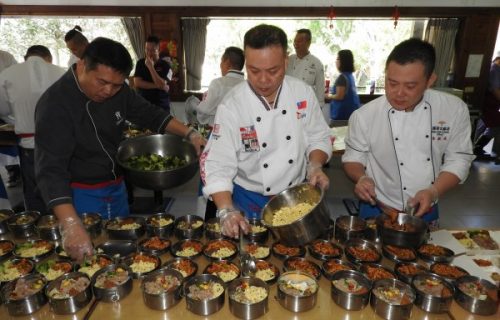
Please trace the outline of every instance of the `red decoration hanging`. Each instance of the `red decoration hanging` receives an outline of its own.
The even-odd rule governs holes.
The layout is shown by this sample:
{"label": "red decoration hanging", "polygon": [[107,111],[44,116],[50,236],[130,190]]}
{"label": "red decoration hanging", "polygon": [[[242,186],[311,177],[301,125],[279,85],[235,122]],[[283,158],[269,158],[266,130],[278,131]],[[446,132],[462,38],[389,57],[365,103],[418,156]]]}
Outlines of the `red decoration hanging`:
{"label": "red decoration hanging", "polygon": [[330,6],[329,15],[328,13],[328,18],[330,22],[329,27],[331,29],[333,29],[333,21],[336,17],[335,11],[333,7],[334,6]]}
{"label": "red decoration hanging", "polygon": [[398,22],[398,21],[400,17],[400,13],[397,5],[393,7],[395,8],[394,9],[392,17],[394,20],[394,29],[396,29]]}

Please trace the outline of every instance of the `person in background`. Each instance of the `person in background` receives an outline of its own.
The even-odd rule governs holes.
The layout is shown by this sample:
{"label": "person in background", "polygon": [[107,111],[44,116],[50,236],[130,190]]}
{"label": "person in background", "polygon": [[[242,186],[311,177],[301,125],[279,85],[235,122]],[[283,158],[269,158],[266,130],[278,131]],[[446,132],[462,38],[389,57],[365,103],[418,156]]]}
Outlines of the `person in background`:
{"label": "person in background", "polygon": [[105,219],[129,215],[129,209],[122,171],[115,159],[127,120],[157,133],[168,132],[182,137],[191,142],[199,153],[206,140],[193,129],[187,127],[157,106],[150,103],[135,92],[124,82],[132,68],[132,60],[126,48],[118,42],[105,38],[97,38],[88,45],[81,59],[45,92],[37,103],[35,117],[35,171],[37,183],[48,208],[52,210],[59,220],[63,246],[70,256],[81,261],[85,254],[92,254],[92,243],[78,215],[85,212],[98,212]]}
{"label": "person in background", "polygon": [[285,73],[302,80],[312,87],[318,100],[320,107],[322,107],[324,103],[325,82],[324,67],[320,60],[309,52],[309,48],[311,44],[312,37],[310,29],[299,29],[296,34],[294,41],[295,54],[290,55],[288,61],[288,66]]}
{"label": "person in background", "polygon": [[64,39],[67,47],[72,53],[68,62],[68,66],[70,67],[80,59],[81,59],[85,50],[89,43],[88,39],[83,35],[81,26],[76,25],[75,27],[67,32]]}
{"label": "person in background", "polygon": [[159,106],[169,113],[170,111],[169,86],[168,84],[169,76],[171,73],[171,68],[169,63],[159,57],[159,49],[160,41],[158,37],[154,36],[149,36],[146,41],[145,46],[145,51],[146,57],[137,61],[134,77],[134,84],[139,94],[151,103]]}
{"label": "person in background", "polygon": [[415,208],[415,215],[431,223],[431,227],[437,227],[439,197],[466,179],[473,157],[470,135],[471,127],[468,108],[462,100],[452,95],[429,89],[437,79],[434,73],[435,59],[435,51],[433,45],[419,39],[413,38],[400,43],[390,53],[386,62],[385,79],[385,94],[356,110],[352,115],[349,122],[345,153],[342,158],[343,166],[348,177],[355,183],[354,192],[360,199],[360,217],[365,218],[374,217],[389,208],[394,208],[403,213],[408,208]]}
{"label": "person in background", "polygon": [[17,62],[13,55],[8,52],[1,50],[0,51],[0,72],[1,72],[5,69],[15,64],[17,64]]}
{"label": "person in background", "polygon": [[360,105],[360,100],[357,91],[353,73],[355,71],[353,53],[349,50],[339,50],[336,61],[336,67],[341,73],[336,80],[332,88],[331,94],[325,94],[325,100],[330,102],[330,116],[332,120],[348,120],[350,116]]}
{"label": "person in background", "polygon": [[24,205],[26,210],[34,210],[43,213],[47,212],[46,207],[38,191],[35,179],[34,160],[34,145],[35,125],[34,121],[35,107],[40,97],[45,91],[50,86],[64,74],[65,70],[52,64],[52,55],[47,47],[40,45],[35,45],[28,48],[25,57],[25,62],[11,66],[0,73],[0,115],[5,116],[12,115],[15,121],[14,126],[15,132],[19,139],[19,153],[23,185]]}
{"label": "person in background", "polygon": [[207,145],[200,159],[200,173],[205,185],[203,193],[215,202],[223,233],[228,236],[238,237],[240,227],[245,233],[250,228],[245,218],[260,218],[260,211],[272,196],[301,183],[306,179],[313,185],[318,185],[326,191],[329,184],[329,179],[322,170],[322,165],[328,161],[332,152],[329,129],[323,117],[316,97],[311,87],[296,78],[285,75],[287,56],[287,36],[280,28],[269,25],[259,25],[246,32],[244,41],[247,81],[240,83],[227,93],[218,107],[211,136]]}

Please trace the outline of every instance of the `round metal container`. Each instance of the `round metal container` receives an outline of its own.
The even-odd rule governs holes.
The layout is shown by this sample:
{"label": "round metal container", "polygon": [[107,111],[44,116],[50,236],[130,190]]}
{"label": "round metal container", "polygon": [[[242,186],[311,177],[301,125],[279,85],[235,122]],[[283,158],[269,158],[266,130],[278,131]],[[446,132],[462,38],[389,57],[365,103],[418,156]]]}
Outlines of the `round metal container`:
{"label": "round metal container", "polygon": [[[423,310],[427,312],[434,313],[443,313],[449,311],[451,304],[453,300],[454,291],[454,287],[442,277],[433,274],[427,273],[423,273],[417,275],[413,277],[412,282],[412,286],[416,293],[416,298],[414,304]],[[425,281],[428,280],[438,283],[442,284],[448,291],[449,296],[445,297],[441,297],[441,292],[437,294],[431,294],[427,292],[420,290],[416,283],[423,281]]]}
{"label": "round metal container", "polygon": [[[73,314],[77,312],[86,306],[92,299],[92,290],[90,285],[90,278],[86,274],[79,272],[71,272],[59,277],[55,280],[49,283],[45,289],[45,294],[48,298],[51,309],[55,314],[63,315],[68,314]],[[77,279],[82,277],[89,279],[89,283],[86,288],[82,291],[73,296],[67,298],[61,299],[52,298],[49,293],[55,288],[60,287],[62,281],[69,279]]]}
{"label": "round metal container", "polygon": [[225,283],[219,278],[213,275],[205,274],[201,275],[195,276],[185,282],[184,287],[184,295],[186,298],[186,306],[188,310],[198,315],[207,316],[214,313],[218,311],[223,307],[225,298],[225,290],[218,296],[214,298],[210,299],[198,300],[191,297],[189,293],[189,287],[192,285],[197,285],[202,283],[213,282],[220,284],[225,289]]}
{"label": "round metal container", "polygon": [[[432,273],[442,277],[453,284],[454,282],[462,276],[469,275],[469,272],[461,267],[450,264],[444,263],[435,263],[431,265],[430,264],[429,271]],[[460,276],[456,276],[449,273],[447,273],[437,272],[435,268],[441,266],[447,269],[449,268],[464,273]]]}
{"label": "round metal container", "polygon": [[[371,263],[375,263],[379,262],[382,258],[382,256],[380,252],[374,243],[366,240],[357,238],[353,238],[345,242],[344,247],[344,252],[347,259],[351,262],[355,264],[359,264],[368,262]],[[358,247],[364,250],[371,250],[375,252],[378,256],[377,258],[372,260],[368,260],[362,259],[353,255],[350,250],[351,247]]]}
{"label": "round metal container", "polygon": [[[203,272],[203,274],[211,274],[216,276],[222,279],[226,284],[231,282],[240,276],[241,272],[240,268],[234,263],[227,261],[221,260],[223,261],[214,261],[207,265]],[[232,269],[236,274],[233,278],[229,278],[227,275],[228,269]],[[223,274],[226,273],[226,275]]]}
{"label": "round metal container", "polygon": [[14,211],[9,209],[0,209],[0,235],[7,233],[9,230],[7,225],[7,221],[13,214],[14,216]]}
{"label": "round metal container", "polygon": [[[45,278],[42,275],[34,273],[36,274],[29,274],[8,283],[1,289],[1,298],[5,305],[8,311],[9,315],[14,316],[23,316],[31,314],[39,310],[42,306],[46,304],[48,300],[44,293],[44,289],[46,282]],[[21,279],[27,281],[35,281],[39,280],[43,282],[43,286],[39,290],[32,294],[26,297],[19,299],[14,299],[10,297],[11,292],[15,289],[17,282],[21,280]]]}
{"label": "round metal container", "polygon": [[334,233],[334,238],[341,243],[343,243],[348,240],[356,238],[365,238],[365,233],[367,229],[366,221],[361,218],[354,216],[349,216],[341,216],[337,218],[335,222]]}
{"label": "round metal container", "polygon": [[219,239],[223,238],[219,218],[210,218],[205,224],[205,237],[211,240],[215,239]]}
{"label": "round metal container", "polygon": [[367,228],[365,232],[365,238],[368,240],[376,242],[380,242],[380,236],[377,230],[376,219],[373,217],[372,217],[365,220],[367,225]]}
{"label": "round metal container", "polygon": [[[356,311],[361,310],[366,307],[369,301],[371,286],[371,282],[361,273],[357,271],[353,270],[343,270],[337,272],[332,276],[331,281],[331,296],[334,302],[338,305],[344,309],[351,311]],[[335,285],[335,281],[341,280],[339,279],[353,279],[366,290],[356,293],[346,292],[341,290]]]}
{"label": "round metal container", "polygon": [[[190,180],[198,172],[198,159],[195,148],[188,142],[175,135],[165,134],[162,135],[158,134],[127,139],[120,144],[116,157],[119,164],[124,170],[127,178],[133,185],[146,189],[155,190],[163,190],[181,185]],[[129,168],[125,163],[130,157],[135,156],[146,155],[147,154],[159,154],[163,156],[176,156],[187,161],[187,165],[172,170],[150,171],[144,171]]]}
{"label": "round metal container", "polygon": [[[355,270],[357,269],[355,265],[349,262],[341,260],[342,259],[329,259],[325,261],[324,261],[322,265],[322,272],[325,277],[329,280],[332,280],[334,274],[335,274],[340,271],[345,270]],[[328,266],[331,265],[342,265],[340,266],[347,268],[345,269],[338,269],[336,268],[332,270],[332,268]]]}
{"label": "round metal container", "polygon": [[[342,255],[342,251],[343,251],[341,247],[327,240],[317,239],[306,246],[311,256],[319,260],[327,260],[336,258],[340,258]],[[316,249],[324,247],[322,251]],[[330,252],[328,251],[333,250]]]}
{"label": "round metal container", "polygon": [[[54,281],[57,278],[63,275],[74,271],[75,266],[73,262],[69,260],[65,259],[56,260],[54,259],[49,259],[37,264],[35,268],[36,271],[44,276],[48,282]],[[48,268],[50,270],[50,265],[55,265],[59,266],[64,265],[69,270],[61,270],[60,272],[49,274],[49,271],[43,271],[42,269]]]}
{"label": "round metal container", "polygon": [[[55,247],[54,243],[44,240],[39,239],[37,240],[28,240],[22,243],[17,243],[13,252],[16,257],[21,258],[25,258],[33,260],[36,262],[38,262],[50,256],[54,251]],[[48,250],[44,253],[33,256],[23,256],[19,253],[19,249],[23,247],[24,245],[28,245],[32,246],[38,243],[47,243],[48,247]]]}
{"label": "round metal container", "polygon": [[399,256],[397,255],[387,247],[392,245],[383,245],[382,248],[382,252],[385,257],[395,262],[411,262],[416,260],[417,258],[417,254],[415,250],[413,248],[409,247],[406,248],[394,246],[392,246],[397,248],[395,249],[400,249],[404,250],[408,253],[409,257],[404,257],[400,255]]}
{"label": "round metal container", "polygon": [[[100,301],[109,302],[114,302],[119,301],[127,296],[132,291],[133,283],[132,276],[132,272],[128,266],[124,264],[113,264],[105,267],[96,272],[92,278],[91,283],[93,292],[96,299]],[[127,271],[129,276],[127,280],[123,283],[115,287],[111,288],[99,288],[95,286],[96,280],[99,275],[108,272],[116,270],[119,267]]]}
{"label": "round metal container", "polygon": [[422,219],[418,217],[405,214],[398,214],[397,223],[401,225],[406,224],[414,228],[414,231],[401,231],[385,227],[384,223],[391,218],[385,214],[381,214],[376,218],[377,230],[383,244],[395,245],[396,246],[417,248],[425,241],[428,228],[428,224]]}
{"label": "round metal container", "polygon": [[[175,218],[173,215],[162,212],[156,213],[146,218],[146,228],[148,236],[158,236],[164,238],[168,238],[171,236],[174,226],[174,222]],[[162,222],[168,223],[162,226]]]}
{"label": "round metal container", "polygon": [[[428,272],[429,270],[423,266],[415,262],[399,262],[395,264],[394,271],[398,278],[400,280],[406,283],[411,285],[411,282],[414,276],[418,274]],[[407,267],[412,269],[416,269],[414,274],[409,274],[402,271],[402,267],[404,270],[406,266]]]}
{"label": "round metal container", "polygon": [[305,247],[301,246],[294,246],[294,248],[297,248],[297,254],[288,254],[282,253],[277,249],[279,245],[284,245],[285,247],[289,247],[288,246],[279,242],[274,242],[271,248],[273,255],[282,260],[284,260],[290,257],[304,257],[306,253],[306,251]]}
{"label": "round metal container", "polygon": [[335,222],[334,220],[330,218],[328,227],[323,233],[318,236],[318,239],[327,240],[329,241],[330,240],[334,237],[334,228]]}
{"label": "round metal container", "polygon": [[[209,259],[214,261],[227,260],[229,261],[235,258],[238,254],[238,249],[236,245],[232,241],[224,239],[214,239],[206,243],[203,249],[203,253],[205,257]],[[214,247],[219,247],[217,246],[222,246],[225,248],[229,249],[233,253],[228,256],[221,255],[219,258],[216,253],[218,250],[211,252],[213,246]]]}
{"label": "round metal container", "polygon": [[[319,280],[321,276],[321,270],[319,266],[315,263],[302,257],[290,257],[285,260],[283,264],[284,266],[284,271],[300,271],[308,274],[312,276],[316,279]],[[301,267],[297,267],[298,264]]]}
{"label": "round metal container", "polygon": [[71,260],[71,257],[69,256],[61,245],[59,245],[55,248],[55,252],[58,257],[58,258],[66,260]]}
{"label": "round metal container", "polygon": [[[181,274],[184,278],[184,280],[186,280],[196,275],[198,269],[198,265],[193,261],[188,258],[178,257],[172,259],[168,261],[163,265],[162,269],[172,269],[177,271],[181,273]],[[182,267],[184,264],[190,268],[188,269],[183,269]]]}
{"label": "round metal container", "polygon": [[1,250],[0,261],[2,261],[12,256],[13,251],[15,246],[14,242],[13,242],[9,240],[0,240],[0,246]]}
{"label": "round metal container", "polygon": [[[97,254],[91,257],[87,257],[84,262],[80,265],[75,265],[75,270],[84,273],[86,273],[91,279],[95,273],[92,267],[93,265],[97,265],[102,266],[99,263],[100,260],[107,262],[109,262],[109,264],[104,266],[103,268],[107,267],[108,266],[113,265],[113,260],[110,256],[103,254]],[[102,263],[103,265],[106,263]],[[98,269],[101,270],[102,268]]]}
{"label": "round metal container", "polygon": [[[328,208],[324,199],[324,191],[320,188],[307,183],[303,183],[288,189],[274,196],[264,207],[261,212],[262,222],[265,226],[271,230],[275,238],[290,246],[303,245],[315,239],[327,229],[330,220]],[[277,226],[272,226],[273,217],[275,212],[284,207],[291,207],[304,202],[312,203],[314,206],[312,210],[304,216],[287,225]]]}
{"label": "round metal container", "polygon": [[11,282],[20,277],[15,278],[11,276],[7,277],[4,277],[7,275],[3,270],[8,263],[9,261],[12,267],[12,265],[16,265],[19,263],[24,263],[30,266],[28,269],[29,269],[25,274],[21,275],[21,277],[29,274],[33,271],[35,267],[35,263],[32,260],[24,258],[18,258],[12,257],[2,262],[0,265],[3,268],[0,268],[0,275],[4,281],[0,280],[0,288],[2,288],[4,284],[5,284],[10,281]]}
{"label": "round metal container", "polygon": [[[170,248],[172,255],[176,257],[184,257],[188,258],[193,259],[201,255],[203,250],[203,245],[201,241],[193,239],[185,239],[177,242],[173,244]],[[181,248],[187,244],[191,244],[195,245],[201,249],[199,251],[195,250],[196,254],[188,256],[184,256],[178,255],[178,252],[184,250]]]}
{"label": "round metal container", "polygon": [[[118,217],[110,220],[106,223],[105,228],[110,239],[121,240],[137,240],[145,234],[145,222],[144,218],[140,217],[134,217],[120,218]],[[132,222],[141,225],[137,228],[133,229],[110,229],[110,226],[115,223],[120,223],[126,220],[127,222],[130,218]]]}
{"label": "round metal container", "polygon": [[98,237],[101,233],[102,229],[102,218],[100,214],[92,212],[87,212],[89,213],[82,213],[80,216],[83,223],[87,231],[92,239],[94,239]]}
{"label": "round metal container", "polygon": [[53,215],[42,215],[38,220],[36,228],[37,228],[38,232],[40,238],[46,240],[55,241],[61,238],[61,235],[59,231],[59,223],[57,218]]}
{"label": "round metal container", "polygon": [[[186,215],[179,217],[175,220],[174,225],[174,232],[175,236],[179,239],[200,239],[203,235],[204,225],[204,221],[201,217],[194,215]],[[192,225],[195,223],[199,224],[201,222],[202,224],[195,228],[192,228]],[[182,227],[185,226],[185,228]]]}
{"label": "round metal container", "polygon": [[450,263],[454,258],[454,251],[451,250],[445,247],[440,246],[438,246],[443,248],[444,250],[444,254],[442,255],[432,255],[424,253],[421,252],[422,248],[424,248],[424,246],[433,245],[431,244],[423,244],[417,251],[418,257],[423,260],[427,262],[434,263]]}
{"label": "round metal container", "polygon": [[366,276],[369,280],[373,282],[377,281],[382,279],[376,277],[375,275],[375,278],[370,277],[369,272],[368,272],[370,268],[382,269],[387,272],[386,273],[383,279],[391,278],[396,280],[396,276],[394,272],[388,268],[383,266],[383,265],[375,263],[364,263],[360,265],[359,271],[366,275]]}
{"label": "round metal container", "polygon": [[117,261],[122,258],[136,252],[138,248],[136,242],[131,240],[109,240],[102,243],[96,247],[97,253],[102,253],[112,258]]}
{"label": "round metal container", "polygon": [[[183,277],[181,273],[173,269],[161,269],[150,273],[145,276],[142,281],[141,286],[142,294],[145,305],[152,309],[157,310],[166,310],[176,305],[182,298],[182,285]],[[179,285],[175,287],[168,291],[157,294],[148,293],[145,288],[145,284],[151,281],[154,282],[157,277],[162,277],[165,276],[171,276],[177,278],[179,281]]]}
{"label": "round metal container", "polygon": [[[263,281],[257,278],[244,277],[236,280],[231,283],[228,287],[229,304],[229,308],[232,314],[237,317],[241,319],[256,319],[265,314],[269,309],[268,302],[269,292],[269,288],[267,284]],[[235,295],[236,289],[245,283],[248,286],[253,286],[260,287],[265,289],[267,294],[265,298],[259,302],[253,303],[244,303],[236,300]]]}
{"label": "round metal container", "polygon": [[[286,272],[281,275],[278,280],[277,297],[279,303],[286,309],[293,312],[301,312],[309,310],[315,306],[319,289],[319,285],[316,279],[309,274],[298,271],[289,271],[291,272]],[[294,295],[286,292],[286,288],[285,287],[287,283],[299,283],[307,282],[307,284],[311,290],[305,294]]]}
{"label": "round metal container", "polygon": [[[122,262],[129,267],[131,272],[134,279],[141,279],[146,275],[156,270],[160,267],[161,263],[161,261],[159,257],[147,253],[141,252],[137,252],[139,253],[133,253],[123,259]],[[142,256],[154,259],[155,261],[154,263],[155,265],[153,269],[149,271],[142,272],[133,270],[132,265],[137,256],[141,257]]]}
{"label": "round metal container", "polygon": [[[244,250],[241,251],[247,253],[251,256],[256,259],[266,259],[270,258],[271,250],[268,245],[264,244],[265,243],[253,242],[249,242],[244,245]],[[260,248],[262,252],[257,252]]]}
{"label": "round metal container", "polygon": [[[411,315],[411,312],[415,298],[415,293],[411,287],[407,284],[395,279],[385,279],[377,281],[373,284],[372,291],[370,300],[370,304],[377,315],[383,318],[388,320],[392,320],[409,319]],[[405,292],[405,293],[409,299],[409,303],[403,304],[393,304],[385,301],[377,296],[374,292],[379,287],[394,287],[400,290]]]}
{"label": "round metal container", "polygon": [[[165,253],[167,253],[170,247],[171,243],[171,241],[165,238],[154,236],[154,237],[141,240],[138,244],[139,248],[139,250],[145,252],[158,256],[162,255]],[[149,241],[156,241],[157,238],[165,247],[163,248],[156,248],[150,247],[147,245]]]}
{"label": "round metal container", "polygon": [[[469,312],[480,315],[484,316],[488,316],[493,315],[497,312],[498,306],[498,288],[492,283],[484,279],[479,278],[474,276],[465,276],[458,279],[455,284],[456,291],[455,295],[455,299],[458,304],[463,308]],[[486,294],[486,298],[484,299],[475,298],[465,293],[460,287],[465,283],[478,283],[489,292],[491,292],[491,296],[495,295],[497,299],[493,299],[489,294]]]}
{"label": "round metal container", "polygon": [[7,225],[9,230],[13,233],[14,237],[19,238],[27,238],[32,237],[37,235],[36,224],[41,214],[37,211],[23,211],[25,212],[18,213],[11,216],[7,221]]}
{"label": "round metal container", "polygon": [[[256,269],[255,276],[256,277],[264,281],[268,284],[270,285],[275,283],[278,279],[280,275],[280,272],[278,268],[273,264],[264,260],[255,260],[256,265]],[[271,273],[267,271],[269,271],[269,270],[274,274],[270,277]],[[247,276],[249,275],[245,275],[243,276]]]}
{"label": "round metal container", "polygon": [[264,243],[268,240],[269,234],[269,230],[260,220],[256,219],[250,219],[249,222],[251,229],[249,230],[251,231],[244,235],[245,239],[251,242],[255,242]]}

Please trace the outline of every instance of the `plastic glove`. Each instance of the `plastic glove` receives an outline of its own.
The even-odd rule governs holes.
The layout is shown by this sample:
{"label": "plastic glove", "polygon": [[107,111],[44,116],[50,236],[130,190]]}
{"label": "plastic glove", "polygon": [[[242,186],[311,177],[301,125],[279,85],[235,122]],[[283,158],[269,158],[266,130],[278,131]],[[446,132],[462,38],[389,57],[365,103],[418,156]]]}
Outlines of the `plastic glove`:
{"label": "plastic glove", "polygon": [[329,179],[322,169],[322,165],[319,163],[314,162],[310,162],[307,166],[306,171],[306,178],[309,183],[314,186],[317,185],[324,190],[327,190],[329,186]]}
{"label": "plastic glove", "polygon": [[237,238],[239,237],[239,229],[241,228],[245,234],[249,232],[250,226],[248,222],[242,214],[238,210],[234,209],[222,209],[223,212],[218,215],[220,221],[221,229],[222,233],[228,237]]}
{"label": "plastic glove", "polygon": [[412,207],[418,208],[419,209],[415,212],[415,216],[421,217],[430,210],[432,206],[438,202],[439,195],[438,191],[435,187],[431,185],[431,186],[425,189],[418,191],[413,198],[408,199],[408,205]]}
{"label": "plastic glove", "polygon": [[191,129],[187,134],[185,138],[195,147],[198,156],[200,155],[202,150],[205,146],[207,142],[205,138],[197,131],[195,129]]}
{"label": "plastic glove", "polygon": [[71,258],[75,259],[78,263],[82,262],[85,256],[91,256],[93,253],[93,246],[90,238],[81,220],[77,218],[72,217],[68,217],[61,221],[59,226],[62,239],[62,244],[64,249],[68,254]]}
{"label": "plastic glove", "polygon": [[363,175],[363,176],[359,178],[355,186],[354,191],[357,197],[358,197],[362,200],[368,202],[373,205],[377,204],[376,203],[375,183],[373,179],[365,175]]}

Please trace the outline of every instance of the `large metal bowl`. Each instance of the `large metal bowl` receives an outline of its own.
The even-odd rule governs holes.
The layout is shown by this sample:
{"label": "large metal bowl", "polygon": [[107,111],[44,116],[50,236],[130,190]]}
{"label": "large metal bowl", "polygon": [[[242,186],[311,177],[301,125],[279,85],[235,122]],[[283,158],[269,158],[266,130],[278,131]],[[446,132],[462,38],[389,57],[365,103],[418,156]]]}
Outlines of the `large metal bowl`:
{"label": "large metal bowl", "polygon": [[[150,308],[157,310],[166,310],[176,305],[182,298],[182,285],[183,277],[181,273],[173,269],[159,269],[145,276],[142,281],[141,286],[144,303]],[[148,292],[146,283],[157,281],[157,278],[162,279],[166,278],[172,277],[172,286],[166,290],[165,289],[158,293],[154,293]],[[174,280],[176,277],[177,281]]]}
{"label": "large metal bowl", "polygon": [[[371,281],[365,277],[362,273],[354,270],[343,270],[335,273],[331,279],[331,297],[335,303],[344,309],[351,311],[357,311],[363,309],[368,304],[370,295],[371,285]],[[362,288],[361,288],[355,292],[347,292],[337,287],[339,281],[343,283],[347,279],[351,279],[356,281]]]}
{"label": "large metal bowl", "polygon": [[[49,303],[53,312],[59,315],[73,314],[77,312],[86,306],[92,299],[92,289],[90,285],[90,278],[86,274],[78,272],[72,272],[61,276],[47,285],[45,289],[45,293],[49,300]],[[81,291],[77,293],[66,298],[54,298],[51,293],[54,288],[59,288],[62,282],[68,279],[78,279],[80,278],[86,278],[88,281],[88,285]]]}
{"label": "large metal bowl", "polygon": [[402,231],[387,227],[383,224],[391,218],[388,215],[382,214],[376,218],[377,231],[384,245],[393,245],[403,247],[408,247],[417,248],[425,241],[427,233],[428,227],[427,223],[420,218],[404,214],[398,214],[397,223],[401,225],[406,224],[414,229],[410,231]]}
{"label": "large metal bowl", "polygon": [[[401,281],[394,279],[385,279],[376,281],[373,285],[370,301],[370,304],[376,314],[382,318],[389,320],[398,320],[409,319],[411,316],[411,312],[416,295],[414,291],[410,286]],[[390,287],[400,290],[406,297],[405,301],[401,301],[399,304],[387,301],[377,294],[378,288],[392,288]]]}
{"label": "large metal bowl", "polygon": [[[124,170],[127,178],[133,185],[146,189],[155,190],[162,190],[178,186],[183,184],[192,178],[196,173],[198,169],[198,160],[195,149],[191,144],[185,141],[180,137],[167,134],[162,135],[154,135],[132,138],[124,140],[120,145],[116,156],[117,161]],[[145,155],[146,154],[159,154],[163,156],[177,156],[186,160],[187,165],[173,170],[147,171],[132,169],[126,165],[126,160],[133,156]]]}
{"label": "large metal bowl", "polygon": [[[330,223],[329,212],[324,197],[324,191],[320,188],[307,183],[303,183],[288,189],[274,196],[265,206],[261,212],[261,218],[264,225],[270,229],[277,239],[285,244],[293,246],[299,245],[303,245],[315,239],[326,231]],[[277,226],[273,226],[273,217],[276,211],[284,207],[291,207],[304,202],[312,203],[314,206],[310,212],[289,224]]]}
{"label": "large metal bowl", "polygon": [[[43,276],[35,273],[36,274],[29,274],[8,283],[1,289],[1,298],[4,302],[10,316],[24,316],[29,315],[39,310],[48,300],[44,293],[44,288],[47,282]],[[19,281],[27,281],[25,282],[39,281],[43,284],[37,291],[21,298],[13,298],[11,295]]]}
{"label": "large metal bowl", "polygon": [[[498,307],[498,289],[495,285],[488,281],[474,276],[465,276],[458,279],[455,284],[456,292],[455,297],[456,303],[469,312],[484,316],[494,315],[497,311]],[[462,286],[467,283],[474,283],[483,287],[487,294],[483,297],[474,297],[466,293],[462,288]]]}
{"label": "large metal bowl", "polygon": [[454,290],[453,285],[441,277],[430,273],[422,273],[413,277],[412,282],[412,286],[415,290],[416,294],[416,298],[414,304],[426,312],[435,313],[443,313],[448,311],[453,300]]}
{"label": "large metal bowl", "polygon": [[[243,319],[256,319],[265,314],[269,309],[268,304],[269,288],[267,284],[260,279],[251,277],[242,277],[232,282],[228,287],[229,304],[229,308],[232,314],[238,318]],[[252,303],[247,303],[238,301],[236,297],[237,293],[239,287],[246,286],[253,286],[262,288],[266,291],[266,295],[264,299],[260,301]]]}

